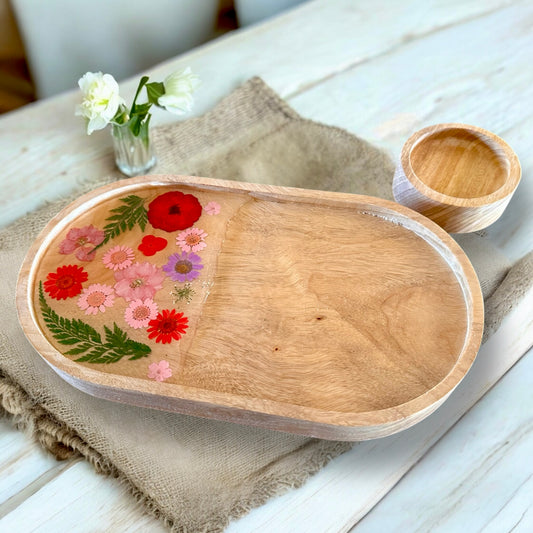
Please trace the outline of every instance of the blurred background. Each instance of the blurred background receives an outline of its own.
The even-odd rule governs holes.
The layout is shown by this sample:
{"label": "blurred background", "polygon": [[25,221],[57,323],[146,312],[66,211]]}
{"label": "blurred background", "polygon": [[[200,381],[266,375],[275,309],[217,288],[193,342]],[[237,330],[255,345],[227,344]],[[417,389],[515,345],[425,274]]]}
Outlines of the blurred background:
{"label": "blurred background", "polygon": [[101,71],[111,73],[119,82],[152,66],[227,33],[269,18],[307,0],[138,0],[134,2],[130,0],[0,0],[0,113],[8,112],[40,98],[46,98],[77,87],[77,81],[86,71]]}

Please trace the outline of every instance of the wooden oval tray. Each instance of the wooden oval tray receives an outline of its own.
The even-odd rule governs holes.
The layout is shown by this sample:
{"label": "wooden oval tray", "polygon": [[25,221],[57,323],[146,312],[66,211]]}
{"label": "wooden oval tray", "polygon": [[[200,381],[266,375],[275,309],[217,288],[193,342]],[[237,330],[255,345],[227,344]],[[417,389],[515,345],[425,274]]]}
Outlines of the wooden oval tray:
{"label": "wooden oval tray", "polygon": [[304,190],[182,176],[149,176],[125,180],[99,189],[75,201],[50,222],[29,251],[18,278],[17,301],[20,321],[31,344],[62,378],[85,392],[115,401],[331,439],[360,440],[388,435],[413,425],[438,407],[466,374],[478,350],[482,335],[483,305],[479,282],[466,256],[451,237],[430,220],[396,203],[365,196]]}

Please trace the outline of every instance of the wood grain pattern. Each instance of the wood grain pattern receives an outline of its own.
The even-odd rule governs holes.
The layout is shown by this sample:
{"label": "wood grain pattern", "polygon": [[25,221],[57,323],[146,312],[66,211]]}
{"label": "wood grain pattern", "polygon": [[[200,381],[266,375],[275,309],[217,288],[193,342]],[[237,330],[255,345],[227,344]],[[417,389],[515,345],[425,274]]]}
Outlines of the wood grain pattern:
{"label": "wood grain pattern", "polygon": [[[376,198],[177,176],[151,176],[110,185],[81,198],[55,218],[30,250],[19,279],[18,302],[20,317],[30,341],[63,378],[91,394],[130,403],[335,439],[358,440],[395,433],[422,419],[440,405],[469,369],[481,341],[483,308],[478,281],[466,256],[447,234],[425,218],[401,206]],[[52,265],[71,260],[52,251],[75,220],[77,226],[86,224],[97,207],[138,191],[154,192],[172,189],[218,199],[226,213],[200,279],[202,287],[209,287],[196,310],[191,310],[191,329],[178,346],[159,346],[150,362],[164,356],[177,371],[166,383],[156,383],[146,378],[147,360],[104,365],[79,364],[61,354],[61,347],[48,333],[37,308],[37,287]],[[106,318],[118,321],[120,312],[110,309]],[[142,343],[144,331],[130,335]],[[128,238],[140,240],[133,230]],[[169,303],[162,299],[160,309]]]}
{"label": "wood grain pattern", "polygon": [[[61,472],[65,466],[39,447],[24,434],[12,427],[6,420],[1,420],[0,425],[0,517],[6,514],[15,507],[14,502],[21,502],[24,498],[23,492],[30,486],[41,488],[49,479]],[[39,485],[39,480],[43,481]]]}
{"label": "wood grain pattern", "polygon": [[507,143],[492,133],[479,127],[450,123],[426,127],[412,135],[402,148],[400,159],[393,181],[393,194],[397,201],[427,216],[446,230],[453,233],[473,232],[487,227],[500,217],[510,200],[520,180],[521,174],[520,164],[516,155]]}

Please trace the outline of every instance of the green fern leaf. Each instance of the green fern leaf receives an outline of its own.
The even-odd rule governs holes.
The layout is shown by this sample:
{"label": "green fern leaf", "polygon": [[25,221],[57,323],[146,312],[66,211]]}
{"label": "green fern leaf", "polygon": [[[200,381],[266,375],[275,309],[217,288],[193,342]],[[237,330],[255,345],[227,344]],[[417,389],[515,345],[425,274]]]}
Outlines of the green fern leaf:
{"label": "green fern leaf", "polygon": [[151,348],[147,345],[128,338],[128,334],[115,323],[112,330],[104,325],[105,342],[102,342],[102,337],[93,327],[79,319],[69,319],[58,315],[49,305],[44,295],[42,281],[39,286],[39,299],[42,316],[45,323],[55,340],[61,344],[74,347],[64,353],[72,356],[86,354],[74,361],[80,362],[101,363],[107,364],[116,362],[125,357],[133,360],[148,356],[151,352]]}
{"label": "green fern leaf", "polygon": [[104,227],[105,236],[103,241],[93,249],[95,250],[105,244],[111,239],[129,230],[132,230],[137,224],[143,232],[148,220],[147,215],[147,211],[144,205],[145,199],[134,195],[130,195],[119,200],[124,204],[110,210],[112,215],[105,219],[108,222]]}

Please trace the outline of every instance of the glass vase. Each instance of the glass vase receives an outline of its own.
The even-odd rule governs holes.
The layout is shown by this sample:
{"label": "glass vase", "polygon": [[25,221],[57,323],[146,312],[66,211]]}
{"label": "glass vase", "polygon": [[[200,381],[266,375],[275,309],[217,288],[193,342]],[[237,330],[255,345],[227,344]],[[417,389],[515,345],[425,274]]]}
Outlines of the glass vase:
{"label": "glass vase", "polygon": [[135,136],[127,124],[115,125],[112,126],[112,135],[116,165],[122,173],[130,177],[145,174],[155,165],[156,161],[148,129],[144,135]]}

